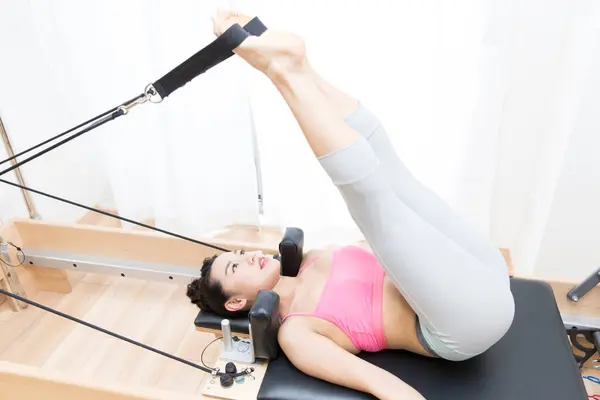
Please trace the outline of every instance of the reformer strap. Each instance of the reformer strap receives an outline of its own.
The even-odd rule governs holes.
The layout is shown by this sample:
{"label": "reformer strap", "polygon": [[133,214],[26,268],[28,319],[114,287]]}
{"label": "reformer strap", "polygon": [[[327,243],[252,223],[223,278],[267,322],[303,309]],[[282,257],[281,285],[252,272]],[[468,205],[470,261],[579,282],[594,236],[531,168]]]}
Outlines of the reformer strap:
{"label": "reformer strap", "polygon": [[255,17],[243,28],[238,24],[234,24],[212,42],[155,82],[152,85],[163,99],[179,88],[183,86],[194,78],[227,59],[233,55],[233,50],[239,46],[249,35],[259,36],[267,29],[259,19]]}

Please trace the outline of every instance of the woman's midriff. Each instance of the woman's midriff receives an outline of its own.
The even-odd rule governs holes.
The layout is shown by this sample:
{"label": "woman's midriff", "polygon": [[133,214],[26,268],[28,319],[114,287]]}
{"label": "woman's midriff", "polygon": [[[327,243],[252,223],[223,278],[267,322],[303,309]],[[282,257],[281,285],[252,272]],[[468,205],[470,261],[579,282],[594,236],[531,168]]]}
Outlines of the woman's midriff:
{"label": "woman's midriff", "polygon": [[383,297],[383,329],[389,349],[400,349],[409,351],[426,356],[431,356],[422,346],[417,336],[416,323],[416,314],[395,286],[392,280],[386,277],[384,280]]}

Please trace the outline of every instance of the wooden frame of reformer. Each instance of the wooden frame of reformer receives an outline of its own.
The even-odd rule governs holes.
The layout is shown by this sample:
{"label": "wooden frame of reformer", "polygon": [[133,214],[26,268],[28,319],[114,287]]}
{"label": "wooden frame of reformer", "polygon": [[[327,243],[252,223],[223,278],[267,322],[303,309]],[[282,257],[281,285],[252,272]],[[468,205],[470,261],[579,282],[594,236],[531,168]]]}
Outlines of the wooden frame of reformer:
{"label": "wooden frame of reformer", "polygon": [[[66,293],[72,292],[68,277],[68,269],[120,276],[177,283],[188,282],[198,275],[204,258],[220,252],[212,248],[153,231],[81,224],[58,223],[25,219],[15,219],[0,228],[0,237],[21,248],[23,255],[11,246],[7,247],[11,264],[24,263],[13,269],[1,263],[0,283],[5,290],[31,299],[39,290]],[[55,371],[49,372],[41,369],[4,362],[0,362],[0,386],[14,392],[33,396],[43,392],[47,399],[49,389],[57,399],[78,399],[84,397],[92,399],[148,399],[167,398],[164,393],[157,393],[153,390],[133,389],[123,385],[108,386],[89,381],[74,380]],[[276,254],[281,236],[269,235],[271,239],[265,241],[265,235],[245,235],[244,240],[222,239],[217,237],[197,238],[203,242],[225,249],[261,250],[267,254]],[[247,399],[255,398],[268,364],[259,360],[254,366],[255,383],[220,391],[219,384],[205,386],[204,393],[218,398]],[[16,313],[23,308],[32,306],[7,298]],[[252,240],[252,236],[262,239]],[[186,301],[183,293],[181,301]]]}
{"label": "wooden frame of reformer", "polygon": [[[199,275],[199,270],[205,257],[211,256],[219,251],[212,248],[149,230],[132,230],[123,228],[77,224],[65,224],[34,220],[16,219],[0,230],[0,236],[20,247],[25,255],[24,265],[13,269],[14,292],[20,292],[19,285],[29,296],[40,290],[46,290],[67,293],[71,290],[66,274],[67,269],[88,272],[104,273],[153,280],[167,280],[173,282],[189,282],[190,278]],[[271,242],[246,240],[232,240],[209,237],[198,240],[226,249],[259,249],[268,254],[275,254],[278,250],[278,241]],[[14,248],[8,247],[13,263],[22,261],[23,257]],[[9,268],[4,266],[6,275]]]}
{"label": "wooden frame of reformer", "polygon": [[[120,227],[57,223],[37,220],[16,219],[0,227],[0,236],[6,241],[10,241],[23,250],[25,259],[12,247],[8,248],[12,263],[24,261],[23,265],[13,269],[2,264],[0,283],[5,290],[30,298],[41,290],[65,293],[72,291],[67,271],[69,269],[138,278],[186,282],[198,274],[204,258],[213,255],[217,250],[150,230],[124,229]],[[42,392],[46,398],[74,399],[84,397],[91,399],[142,399],[169,398],[154,391],[138,390],[127,387],[108,387],[89,381],[81,381],[62,376],[58,373],[0,361],[0,386],[12,391],[33,396]],[[568,300],[565,294],[577,283],[566,280],[543,280],[552,286],[561,314],[597,320],[600,316],[600,288],[594,288],[576,304]],[[266,240],[257,236],[248,235],[239,240],[214,237],[198,238],[204,242],[226,249],[261,250],[268,254],[277,254],[280,237],[273,235]],[[258,374],[254,391],[248,385],[240,392],[224,397],[236,399],[256,398],[262,375],[266,369],[265,364]],[[27,306],[8,298],[15,313]],[[508,271],[512,273],[512,266],[508,250],[500,249],[506,258]]]}

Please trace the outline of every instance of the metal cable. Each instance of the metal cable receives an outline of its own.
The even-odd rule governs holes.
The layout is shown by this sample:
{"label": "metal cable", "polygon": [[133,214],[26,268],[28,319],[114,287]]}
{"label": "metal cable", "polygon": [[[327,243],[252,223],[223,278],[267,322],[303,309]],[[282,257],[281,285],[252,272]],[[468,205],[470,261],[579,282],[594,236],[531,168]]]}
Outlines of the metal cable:
{"label": "metal cable", "polygon": [[101,210],[78,203],[56,196],[34,189],[21,185],[2,179],[0,179],[0,182],[29,191],[33,193],[37,194],[72,205],[82,208],[124,221],[136,225],[172,236],[188,241],[199,244],[221,251],[227,252],[230,250],[178,234],[155,227],[123,217]]}
{"label": "metal cable", "polygon": [[35,145],[8,158],[4,160],[0,161],[0,165],[10,161],[30,152],[40,147],[64,136],[76,130],[101,118],[108,114],[112,113],[116,111],[121,107],[128,104],[132,103],[137,100],[143,97],[144,93],[135,97],[119,106],[115,107],[84,122],[66,131]]}
{"label": "metal cable", "polygon": [[27,158],[26,159],[16,163],[10,167],[0,172],[0,176],[1,176],[41,156],[50,151],[55,149],[84,134],[96,128],[125,114],[125,112],[121,109],[120,109],[110,114],[99,119],[84,129],[69,137],[39,152],[34,155]]}

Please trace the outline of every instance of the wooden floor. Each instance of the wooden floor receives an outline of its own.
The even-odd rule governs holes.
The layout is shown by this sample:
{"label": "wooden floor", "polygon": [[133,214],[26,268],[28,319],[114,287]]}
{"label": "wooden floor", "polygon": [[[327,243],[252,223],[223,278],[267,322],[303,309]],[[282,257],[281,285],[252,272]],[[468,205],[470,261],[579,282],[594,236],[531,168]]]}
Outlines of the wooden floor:
{"label": "wooden floor", "polygon": [[[117,382],[195,395],[200,393],[201,386],[208,375],[199,370],[84,326],[31,306],[19,313],[14,313],[6,302],[0,308],[0,360],[57,370],[78,376],[84,376],[107,382]],[[199,364],[202,350],[215,336],[194,330],[193,320],[198,311],[195,306],[186,302],[185,288],[179,285],[86,274],[71,273],[73,291],[69,295],[41,291],[33,300],[135,340]],[[205,361],[215,359],[217,347],[213,345],[206,350]]]}

